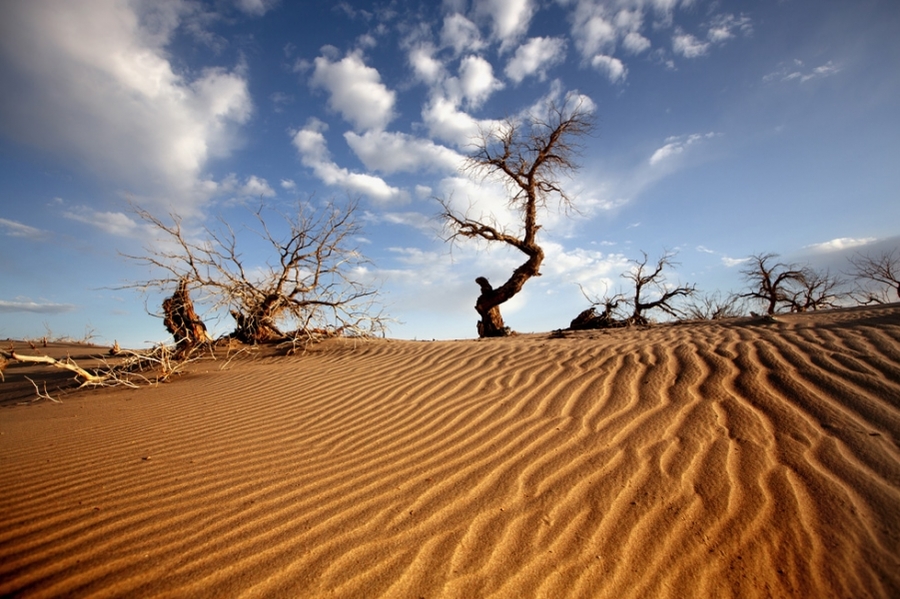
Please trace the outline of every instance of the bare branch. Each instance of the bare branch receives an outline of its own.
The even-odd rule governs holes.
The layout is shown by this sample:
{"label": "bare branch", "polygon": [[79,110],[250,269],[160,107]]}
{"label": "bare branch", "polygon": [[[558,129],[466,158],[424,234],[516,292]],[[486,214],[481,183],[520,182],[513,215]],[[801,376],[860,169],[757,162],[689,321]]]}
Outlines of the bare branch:
{"label": "bare branch", "polygon": [[794,264],[770,263],[773,259],[777,258],[777,254],[768,253],[766,254],[757,254],[750,256],[751,263],[740,271],[750,286],[750,290],[741,297],[757,300],[765,305],[767,315],[775,314],[780,305],[792,306],[793,292],[790,288],[792,284],[802,283],[804,274],[802,268]]}
{"label": "bare branch", "polygon": [[[678,253],[667,250],[648,271],[648,254],[642,251],[643,256],[642,260],[633,260],[635,267],[621,276],[634,283],[633,312],[629,320],[632,324],[646,324],[648,321],[644,314],[647,310],[658,309],[674,317],[681,317],[681,311],[672,306],[672,301],[679,297],[691,297],[696,291],[696,285],[669,287],[664,274],[665,269],[678,265],[674,258]],[[654,299],[647,300],[645,292],[649,292]]]}
{"label": "bare branch", "polygon": [[[886,303],[890,301],[889,290],[894,292],[896,296],[893,301],[900,300],[900,250],[896,249],[875,255],[863,255],[858,253],[849,259],[853,269],[852,275],[857,282],[857,288],[853,294],[860,303]],[[875,283],[876,289],[871,287],[871,283]]]}
{"label": "bare branch", "polygon": [[[171,250],[147,248],[145,256],[126,256],[163,274],[129,286],[144,290],[186,285],[202,290],[211,304],[209,311],[227,310],[236,320],[236,338],[252,343],[287,339],[293,334],[288,331],[310,328],[329,328],[351,334],[365,335],[383,332],[387,321],[375,304],[378,291],[359,278],[359,272],[369,262],[353,243],[360,230],[354,219],[357,204],[352,202],[342,208],[331,201],[317,211],[307,202],[299,202],[295,213],[289,215],[259,206],[253,214],[257,227],[248,231],[262,239],[272,252],[270,260],[263,265],[249,264],[239,249],[239,236],[231,226],[220,217],[218,229],[203,229],[204,242],[188,241],[177,215],[170,215],[174,224],[168,225],[141,208],[135,208],[137,215],[163,233]],[[287,232],[277,233],[268,217],[268,212],[276,212]]]}

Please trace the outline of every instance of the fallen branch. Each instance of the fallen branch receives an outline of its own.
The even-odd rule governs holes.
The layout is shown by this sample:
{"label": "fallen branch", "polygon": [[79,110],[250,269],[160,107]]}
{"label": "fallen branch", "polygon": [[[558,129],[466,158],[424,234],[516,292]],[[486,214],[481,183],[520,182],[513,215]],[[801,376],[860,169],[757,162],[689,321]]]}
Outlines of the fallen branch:
{"label": "fallen branch", "polygon": [[[0,350],[0,365],[7,361],[27,363],[46,364],[73,372],[80,383],[79,387],[92,386],[108,387],[121,386],[136,388],[142,385],[152,385],[168,381],[173,375],[181,374],[187,365],[200,357],[195,355],[178,355],[165,345],[161,344],[148,351],[142,352],[119,349],[118,356],[125,358],[117,365],[110,364],[105,358],[101,358],[102,366],[91,372],[80,366],[68,356],[64,361],[48,356],[29,355],[19,353],[14,350]],[[141,373],[153,369],[157,370],[156,376],[147,376]],[[39,398],[45,398],[40,392],[35,384]]]}
{"label": "fallen branch", "polygon": [[40,390],[36,383],[29,377],[25,376],[24,378],[30,382],[31,382],[35,389],[37,399],[45,399],[55,403],[62,403],[61,401],[53,397],[47,392],[46,383],[43,384],[44,389],[43,394]]}
{"label": "fallen branch", "polygon": [[71,371],[75,373],[76,377],[80,377],[83,381],[81,386],[90,385],[102,385],[108,377],[104,375],[93,374],[82,368],[69,358],[67,356],[66,361],[58,360],[49,356],[42,356],[24,355],[14,351],[8,352],[0,350],[4,358],[26,363],[42,363],[49,364],[55,367]]}

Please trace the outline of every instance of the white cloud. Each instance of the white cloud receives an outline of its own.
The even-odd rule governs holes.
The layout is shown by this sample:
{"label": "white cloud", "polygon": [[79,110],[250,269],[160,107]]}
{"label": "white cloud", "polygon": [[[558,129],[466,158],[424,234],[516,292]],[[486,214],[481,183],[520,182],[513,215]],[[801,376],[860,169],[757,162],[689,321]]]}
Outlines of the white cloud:
{"label": "white cloud", "polygon": [[513,57],[507,64],[505,73],[514,83],[519,83],[528,76],[536,75],[540,80],[544,80],[548,69],[560,63],[565,59],[566,43],[563,38],[537,37],[530,39],[517,49]]}
{"label": "white cloud", "polygon": [[732,268],[748,262],[751,258],[747,257],[743,258],[732,258],[724,255],[721,259],[723,264],[728,268]]}
{"label": "white cloud", "polygon": [[620,59],[604,55],[595,55],[591,61],[591,65],[599,71],[603,73],[607,76],[611,83],[616,83],[625,79],[628,71]]}
{"label": "white cloud", "polygon": [[797,81],[804,83],[810,80],[822,78],[834,75],[841,71],[841,67],[831,61],[812,69],[806,69],[802,60],[796,59],[789,65],[782,65],[775,71],[764,76],[763,79],[766,82],[777,81]]}
{"label": "white cloud", "polygon": [[440,95],[436,95],[422,108],[422,118],[428,129],[430,135],[460,147],[467,147],[479,132],[479,128],[492,129],[498,122],[489,120],[478,120],[459,109],[458,103]]}
{"label": "white cloud", "polygon": [[369,131],[361,135],[351,131],[344,134],[347,143],[368,169],[386,173],[407,172],[415,172],[423,170],[432,170],[457,171],[464,158],[453,150],[426,139],[416,138],[407,134],[378,131]]}
{"label": "white cloud", "polygon": [[830,240],[830,241],[805,246],[806,248],[811,249],[817,252],[830,252],[848,249],[865,245],[875,242],[877,238],[852,238],[844,237]]}
{"label": "white cloud", "polygon": [[93,226],[110,235],[125,237],[134,237],[140,229],[140,225],[128,215],[121,212],[99,211],[86,206],[77,206],[62,213],[64,217]]}
{"label": "white cloud", "polygon": [[645,51],[651,47],[651,41],[636,31],[633,31],[626,34],[622,43],[623,47],[629,52],[633,54],[638,54]]}
{"label": "white cloud", "polygon": [[400,189],[390,186],[381,178],[366,174],[352,172],[335,164],[331,159],[323,132],[327,127],[319,121],[312,119],[307,126],[293,134],[293,143],[300,153],[302,163],[313,170],[314,174],[327,185],[343,188],[353,194],[360,194],[368,197],[378,203],[385,204],[403,202],[407,200],[407,194]]}
{"label": "white cloud", "polygon": [[752,22],[749,17],[743,14],[736,18],[733,14],[722,14],[714,17],[710,22],[707,37],[711,42],[717,43],[721,43],[735,37],[736,33],[746,36],[751,35],[753,31]]}
{"label": "white cloud", "polygon": [[15,301],[0,300],[0,313],[8,313],[23,312],[49,314],[54,314],[74,311],[76,306],[69,304],[64,304],[45,302],[36,302],[28,300],[17,300]]}
{"label": "white cloud", "polygon": [[279,182],[281,187],[286,190],[294,190],[296,187],[296,182],[291,179],[283,179]]}
{"label": "white cloud", "polygon": [[142,8],[146,22],[135,12],[135,5],[124,0],[99,0],[88,4],[68,2],[25,2],[6,5],[0,30],[0,53],[4,58],[4,97],[0,129],[18,141],[49,151],[154,198],[178,198],[180,211],[190,213],[206,200],[200,175],[210,158],[226,156],[237,146],[236,127],[248,121],[253,108],[246,80],[241,69],[208,68],[192,78],[176,73],[169,62],[166,47],[184,8],[173,4]]}
{"label": "white cloud", "polygon": [[602,50],[615,47],[616,43],[616,28],[608,21],[600,15],[594,15],[583,24],[580,29],[581,50],[584,55],[589,56],[597,53]]}
{"label": "white cloud", "polygon": [[654,151],[649,161],[650,165],[656,165],[674,156],[681,154],[690,146],[705,139],[709,139],[717,136],[719,134],[712,132],[704,134],[692,134],[684,136],[675,136],[667,138],[665,145]]}
{"label": "white cloud", "polygon": [[47,236],[47,232],[37,228],[12,220],[0,218],[0,228],[5,229],[7,236],[16,237],[29,238],[35,240],[39,240]]}
{"label": "white cloud", "polygon": [[484,47],[484,43],[480,38],[480,34],[476,25],[461,14],[454,13],[445,17],[441,34],[441,42],[444,46],[453,48],[457,55],[465,51],[478,51]]}
{"label": "white cloud", "polygon": [[461,62],[459,72],[459,84],[464,98],[470,107],[479,107],[493,92],[503,88],[503,83],[494,77],[492,65],[482,57],[476,56],[467,56]]}
{"label": "white cloud", "polygon": [[269,197],[274,197],[276,193],[264,178],[260,178],[254,175],[245,178],[242,184],[236,174],[231,173],[217,184],[216,191],[217,195],[228,194],[234,195],[241,199]]}
{"label": "white cloud", "polygon": [[545,253],[545,261],[541,273],[549,279],[557,280],[557,284],[580,284],[590,296],[602,296],[615,286],[614,280],[631,265],[628,259],[622,254],[615,253],[611,254],[593,250],[580,248],[566,249],[563,245],[552,241],[546,240],[541,243]]}
{"label": "white cloud", "polygon": [[710,46],[710,42],[702,42],[689,33],[685,33],[678,29],[672,39],[673,50],[676,54],[680,54],[686,58],[695,58],[706,54]]}
{"label": "white cloud", "polygon": [[475,0],[475,14],[487,16],[491,21],[493,37],[501,41],[501,48],[505,47],[527,31],[532,16],[534,12],[534,7],[531,0]]}
{"label": "white cloud", "polygon": [[366,65],[359,50],[350,53],[339,61],[332,61],[328,56],[318,56],[314,62],[314,70],[311,80],[312,87],[321,87],[327,90],[329,94],[328,106],[341,114],[343,118],[359,129],[382,128],[394,118],[395,93],[384,85],[377,70]]}
{"label": "white cloud", "polygon": [[429,44],[422,44],[411,49],[408,56],[409,62],[418,79],[428,84],[432,85],[442,80],[445,76],[444,66],[440,61],[434,58],[435,48]]}
{"label": "white cloud", "polygon": [[[417,212],[381,212],[377,214],[367,211],[364,215],[366,222],[375,224],[386,223],[398,225],[408,226],[432,235],[435,229],[435,220],[430,216]],[[430,188],[428,194],[430,197]]]}
{"label": "white cloud", "polygon": [[279,0],[236,0],[236,6],[242,11],[253,16],[261,16],[273,8],[278,4]]}

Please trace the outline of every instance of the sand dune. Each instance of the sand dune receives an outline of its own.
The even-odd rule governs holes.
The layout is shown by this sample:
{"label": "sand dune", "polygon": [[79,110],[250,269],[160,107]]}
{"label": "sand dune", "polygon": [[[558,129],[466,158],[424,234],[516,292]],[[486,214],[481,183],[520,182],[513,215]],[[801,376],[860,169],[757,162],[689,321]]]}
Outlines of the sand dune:
{"label": "sand dune", "polygon": [[776,323],[747,319],[565,335],[528,335],[489,341],[427,342],[398,341],[328,341],[302,356],[206,361],[177,382],[139,390],[101,390],[64,395],[62,402],[0,408],[0,594],[16,596],[355,597],[898,597],[900,584],[900,305],[778,317]]}

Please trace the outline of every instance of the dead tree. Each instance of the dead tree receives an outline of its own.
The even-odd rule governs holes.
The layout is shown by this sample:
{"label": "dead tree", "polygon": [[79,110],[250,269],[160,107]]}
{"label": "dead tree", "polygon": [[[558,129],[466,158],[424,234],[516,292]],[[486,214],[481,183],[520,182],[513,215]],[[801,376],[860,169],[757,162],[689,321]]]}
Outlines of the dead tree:
{"label": "dead tree", "polygon": [[439,200],[443,208],[442,216],[450,232],[448,240],[453,241],[460,238],[478,239],[505,244],[518,250],[526,256],[526,261],[516,268],[508,280],[498,287],[493,287],[485,276],[475,279],[481,291],[474,306],[480,318],[477,328],[480,337],[506,336],[510,331],[504,324],[499,307],[518,293],[529,279],[539,275],[544,253],[537,240],[539,212],[547,209],[550,198],[556,196],[565,210],[572,207],[571,200],[561,187],[560,176],[577,168],[575,157],[580,148],[574,140],[591,132],[593,125],[591,113],[573,96],[561,108],[550,105],[546,119],[533,116],[516,119],[507,119],[502,125],[483,132],[475,143],[475,152],[467,158],[466,170],[483,178],[500,179],[507,187],[510,207],[521,216],[521,228],[511,231],[496,223],[492,217],[478,218],[456,212],[445,199]]}
{"label": "dead tree", "polygon": [[[593,299],[589,297],[582,287],[582,292],[592,305],[587,309],[583,311],[570,322],[569,330],[589,330],[610,328],[624,326],[627,324],[624,320],[616,317],[620,305],[626,302],[624,295],[618,294],[611,297],[607,295],[602,299]],[[603,305],[603,310],[598,312],[597,307]]]}
{"label": "dead tree", "polygon": [[773,259],[777,258],[777,253],[754,254],[749,258],[750,264],[740,271],[750,286],[750,290],[741,297],[760,301],[765,307],[766,313],[770,315],[775,314],[780,305],[793,306],[795,291],[792,287],[803,283],[804,275],[803,269],[795,264],[771,263]]}
{"label": "dead tree", "polygon": [[670,287],[667,283],[664,272],[665,268],[670,268],[678,264],[674,259],[676,252],[665,251],[654,266],[648,268],[648,254],[642,251],[643,256],[642,260],[633,260],[634,267],[622,276],[632,282],[634,286],[634,295],[632,300],[633,312],[627,321],[632,324],[645,324],[649,322],[644,313],[652,309],[658,309],[674,317],[680,317],[680,311],[671,304],[676,297],[690,297],[697,291],[695,285]]}
{"label": "dead tree", "polygon": [[[344,335],[363,336],[383,332],[386,322],[376,302],[378,290],[363,281],[362,269],[368,262],[355,244],[360,230],[354,219],[356,203],[340,208],[331,201],[318,211],[309,203],[299,202],[296,213],[289,215],[261,207],[253,213],[258,226],[248,232],[260,238],[271,253],[268,259],[251,262],[239,249],[239,239],[234,229],[220,217],[218,229],[204,228],[196,240],[183,229],[180,217],[171,214],[172,224],[168,224],[143,209],[135,208],[136,215],[167,237],[165,243],[148,250],[145,256],[126,256],[152,268],[159,276],[127,286],[144,290],[170,287],[174,283],[202,290],[210,303],[210,312],[225,310],[234,318],[236,326],[232,336],[248,344],[301,338],[313,330],[341,331]],[[280,235],[273,229],[272,212],[283,220]],[[194,322],[195,315],[184,322]]]}
{"label": "dead tree", "polygon": [[188,281],[185,277],[178,281],[177,287],[172,296],[164,300],[162,304],[163,314],[163,323],[169,333],[173,335],[178,353],[185,354],[195,347],[211,341],[205,325],[196,313],[187,287]]}
{"label": "dead tree", "polygon": [[[867,304],[878,303],[886,303],[893,301],[900,300],[900,251],[895,249],[876,255],[868,255],[857,254],[849,259],[853,269],[852,276],[856,279],[858,286],[857,290],[852,293],[859,303]],[[871,288],[870,283],[877,285],[875,289]],[[891,291],[895,297],[891,299]]]}
{"label": "dead tree", "polygon": [[844,285],[844,281],[840,278],[831,274],[829,270],[819,271],[808,267],[801,270],[801,277],[793,281],[790,300],[790,311],[795,312],[803,312],[838,307],[840,300],[846,295],[839,289]]}
{"label": "dead tree", "polygon": [[700,320],[717,320],[742,316],[746,313],[741,296],[731,293],[723,297],[719,292],[695,295],[685,307],[686,318]]}

